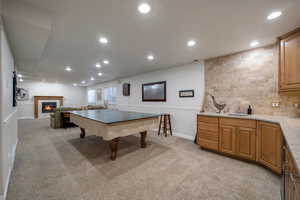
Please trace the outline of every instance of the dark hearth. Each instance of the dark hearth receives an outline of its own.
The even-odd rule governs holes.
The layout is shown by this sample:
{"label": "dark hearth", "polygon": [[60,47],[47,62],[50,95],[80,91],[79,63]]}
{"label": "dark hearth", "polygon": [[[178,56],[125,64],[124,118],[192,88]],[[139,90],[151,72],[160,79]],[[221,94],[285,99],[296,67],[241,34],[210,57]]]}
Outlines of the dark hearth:
{"label": "dark hearth", "polygon": [[54,110],[57,106],[57,102],[42,102],[42,113],[50,113],[54,112]]}

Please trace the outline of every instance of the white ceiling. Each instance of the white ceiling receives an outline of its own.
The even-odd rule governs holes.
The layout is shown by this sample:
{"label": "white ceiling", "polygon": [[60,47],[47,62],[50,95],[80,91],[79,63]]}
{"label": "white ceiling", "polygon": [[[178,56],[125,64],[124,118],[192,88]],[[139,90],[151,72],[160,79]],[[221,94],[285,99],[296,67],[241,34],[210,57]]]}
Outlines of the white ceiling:
{"label": "white ceiling", "polygon": [[[141,15],[137,10],[137,5],[143,1],[136,0],[4,0],[4,21],[13,51],[15,55],[18,69],[25,75],[25,79],[34,79],[72,83],[78,83],[82,80],[86,80],[90,84],[94,83],[89,80],[92,75],[96,78],[95,82],[101,82],[118,78],[183,64],[189,63],[196,59],[203,59],[248,49],[250,41],[259,40],[261,46],[275,42],[276,37],[289,31],[300,25],[300,0],[250,0],[246,1],[236,0],[143,0],[152,6],[151,14]],[[284,13],[280,18],[272,21],[265,20],[269,13],[278,9]],[[112,63],[99,69],[95,68],[95,63],[104,59],[108,59]],[[108,37],[110,43],[105,46],[99,44],[98,39],[101,35]],[[190,39],[197,39],[197,45],[192,48],[187,47],[186,42]],[[156,56],[154,61],[150,62],[146,59],[147,53],[152,53]],[[69,72],[64,71],[66,65],[72,66],[73,71]],[[96,77],[99,70],[103,73],[103,77]]]}

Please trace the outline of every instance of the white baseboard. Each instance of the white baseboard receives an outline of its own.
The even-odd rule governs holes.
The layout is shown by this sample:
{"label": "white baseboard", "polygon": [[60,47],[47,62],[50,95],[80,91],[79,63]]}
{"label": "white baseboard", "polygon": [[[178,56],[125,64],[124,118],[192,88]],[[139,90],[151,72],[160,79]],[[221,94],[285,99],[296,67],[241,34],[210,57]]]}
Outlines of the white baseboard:
{"label": "white baseboard", "polygon": [[176,132],[173,132],[173,135],[177,137],[180,137],[185,139],[194,141],[195,137],[195,136],[188,135]]}
{"label": "white baseboard", "polygon": [[12,171],[13,171],[15,159],[17,146],[18,142],[18,140],[17,140],[15,145],[14,146],[12,150],[12,158],[11,163],[12,163],[10,168],[9,171],[7,180],[5,184],[4,192],[1,196],[0,194],[0,200],[6,200],[8,189],[9,184],[11,176]]}
{"label": "white baseboard", "polygon": [[[184,134],[177,132],[172,132],[173,134],[173,136],[183,138],[185,139],[194,141],[195,137],[196,136],[192,136],[190,135]],[[154,129],[151,129],[151,131],[155,132],[156,135],[158,131],[158,128]]]}

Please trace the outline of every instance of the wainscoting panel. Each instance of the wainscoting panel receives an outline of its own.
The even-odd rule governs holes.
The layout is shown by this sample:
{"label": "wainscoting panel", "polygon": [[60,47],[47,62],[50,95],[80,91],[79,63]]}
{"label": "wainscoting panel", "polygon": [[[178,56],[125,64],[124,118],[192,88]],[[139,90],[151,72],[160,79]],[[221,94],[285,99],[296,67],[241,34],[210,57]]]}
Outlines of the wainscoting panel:
{"label": "wainscoting panel", "polygon": [[6,199],[6,195],[10,178],[11,172],[13,168],[14,165],[15,155],[18,139],[17,138],[18,130],[18,126],[17,122],[18,118],[18,112],[19,111],[15,110],[8,116],[2,121],[2,127],[1,144],[2,158],[1,163],[2,161],[3,178],[3,182],[4,184],[1,189],[2,190],[2,194],[0,195],[0,199]]}
{"label": "wainscoting panel", "polygon": [[175,106],[164,106],[142,105],[135,105],[123,104],[120,104],[116,105],[110,105],[109,108],[115,108],[121,110],[152,113],[158,114],[163,113],[167,113],[171,114],[171,121],[173,133],[176,136],[191,140],[194,140],[196,132],[196,118],[197,114],[200,110],[201,106],[187,107],[181,106],[183,107]]}

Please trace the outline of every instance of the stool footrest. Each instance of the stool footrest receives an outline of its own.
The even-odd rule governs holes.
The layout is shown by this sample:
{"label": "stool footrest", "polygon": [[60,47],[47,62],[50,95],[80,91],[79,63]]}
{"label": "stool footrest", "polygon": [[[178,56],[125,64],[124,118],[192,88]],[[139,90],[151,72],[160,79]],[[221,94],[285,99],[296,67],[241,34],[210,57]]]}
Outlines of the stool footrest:
{"label": "stool footrest", "polygon": [[170,114],[162,114],[160,117],[159,125],[158,134],[159,135],[161,134],[161,130],[162,130],[162,134],[165,135],[166,138],[168,134],[168,131],[171,136],[172,136],[172,130],[171,125]]}

